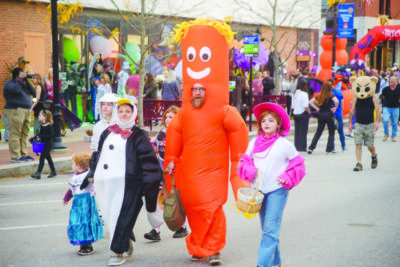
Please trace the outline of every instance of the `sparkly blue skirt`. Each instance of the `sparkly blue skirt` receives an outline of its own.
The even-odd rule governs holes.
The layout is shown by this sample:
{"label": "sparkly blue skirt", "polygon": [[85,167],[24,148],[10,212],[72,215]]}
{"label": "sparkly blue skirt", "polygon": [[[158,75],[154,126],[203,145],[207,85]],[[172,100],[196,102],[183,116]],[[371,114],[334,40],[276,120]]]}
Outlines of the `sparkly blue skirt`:
{"label": "sparkly blue skirt", "polygon": [[67,230],[69,239],[71,244],[76,245],[81,245],[94,242],[104,237],[103,227],[100,217],[99,219],[98,211],[94,196],[89,193],[80,194],[74,195],[73,200],[72,207],[70,212],[70,216],[69,225]]}

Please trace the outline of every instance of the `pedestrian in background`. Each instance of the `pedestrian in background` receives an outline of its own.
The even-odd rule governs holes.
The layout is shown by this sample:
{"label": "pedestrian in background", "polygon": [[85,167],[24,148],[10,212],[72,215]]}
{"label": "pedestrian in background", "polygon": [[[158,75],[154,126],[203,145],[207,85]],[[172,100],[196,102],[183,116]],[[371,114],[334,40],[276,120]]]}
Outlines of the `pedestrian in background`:
{"label": "pedestrian in background", "polygon": [[46,94],[44,86],[40,74],[36,73],[37,74],[34,74],[32,79],[33,83],[36,87],[36,100],[33,104],[31,108],[31,113],[33,110],[34,114],[34,135],[38,135],[40,127],[39,118],[39,112],[44,109],[44,104],[46,100]]}
{"label": "pedestrian in background", "polygon": [[52,148],[53,144],[54,131],[52,126],[53,122],[52,113],[47,110],[42,110],[39,114],[39,120],[41,123],[39,134],[30,140],[33,141],[39,137],[40,142],[45,144],[42,152],[40,155],[39,163],[37,171],[30,177],[37,179],[41,179],[41,173],[43,169],[45,158],[48,163],[51,170],[50,175],[49,173],[48,178],[51,178],[57,175],[53,161],[50,152]]}
{"label": "pedestrian in background", "polygon": [[252,87],[253,93],[254,96],[258,95],[262,95],[263,93],[262,77],[262,73],[260,71],[256,71],[254,75],[254,79],[252,83]]}
{"label": "pedestrian in background", "polygon": [[174,71],[170,70],[168,73],[168,78],[163,83],[162,88],[162,92],[161,92],[163,101],[164,100],[178,100],[180,99],[180,95],[179,84],[177,80],[176,79],[176,75]]}
{"label": "pedestrian in background", "polygon": [[263,95],[273,95],[274,93],[274,91],[275,85],[273,80],[270,76],[270,72],[267,70],[263,72],[263,78],[262,82],[263,88]]}
{"label": "pedestrian in background", "polygon": [[389,121],[391,121],[392,128],[391,141],[396,143],[396,139],[398,127],[399,112],[400,90],[400,86],[398,83],[398,77],[392,76],[389,81],[389,86],[385,87],[382,91],[381,97],[382,99],[382,105],[383,109],[382,120],[384,128],[384,136],[383,141],[386,141],[389,137]]}
{"label": "pedestrian in background", "polygon": [[[254,184],[259,182],[259,190],[264,196],[259,215],[260,215],[262,233],[261,240],[258,251],[257,266],[269,267],[274,266],[280,266],[282,261],[280,252],[279,237],[283,213],[287,200],[289,191],[301,181],[305,175],[305,169],[304,158],[298,153],[293,145],[285,137],[290,131],[290,119],[285,110],[277,104],[269,103],[263,103],[256,106],[253,111],[257,120],[258,128],[258,136],[249,143],[247,150],[240,160],[239,173],[240,177],[245,180]],[[259,174],[257,178],[257,171]]]}
{"label": "pedestrian in background", "polygon": [[20,67],[12,69],[12,78],[5,83],[4,86],[3,93],[5,101],[4,111],[9,127],[9,140],[8,144],[11,157],[11,162],[23,162],[34,159],[28,155],[27,149],[27,145],[30,123],[30,111],[32,103],[31,96],[35,97],[36,93],[35,88],[30,83],[27,78],[27,73]]}
{"label": "pedestrian in background", "polygon": [[294,123],[295,125],[294,134],[295,136],[294,141],[294,145],[297,151],[302,152],[307,152],[307,138],[309,123],[310,114],[308,94],[308,88],[306,79],[302,79],[297,82],[297,88],[294,93],[292,102]]}
{"label": "pedestrian in background", "polygon": [[92,243],[104,237],[103,226],[98,214],[98,211],[94,195],[93,178],[89,178],[89,184],[83,189],[79,189],[82,183],[89,171],[89,163],[91,158],[89,154],[84,152],[76,153],[72,156],[72,169],[75,173],[69,181],[69,189],[64,196],[63,201],[64,206],[68,204],[69,200],[73,198],[73,201],[70,213],[69,224],[67,230],[69,240],[72,245],[80,245],[80,249],[77,253],[82,256],[89,255],[94,253]]}
{"label": "pedestrian in background", "polygon": [[329,82],[325,82],[321,88],[321,90],[315,97],[310,100],[310,104],[318,113],[318,124],[316,132],[309,147],[307,153],[311,154],[316,147],[319,140],[326,125],[328,126],[329,135],[328,136],[328,140],[326,148],[326,153],[334,153],[334,128],[334,113],[338,106],[338,101],[332,92],[332,84]]}
{"label": "pedestrian in background", "polygon": [[[336,110],[334,114],[337,122],[337,129],[341,143],[342,151],[346,150],[345,138],[343,126],[343,101],[344,97],[342,92],[341,91],[341,86],[342,82],[338,82],[337,88],[332,89],[332,91],[335,96],[338,100],[338,105]],[[332,87],[334,83],[332,79],[327,80],[332,83]],[[333,150],[335,150],[335,144],[333,144]]]}
{"label": "pedestrian in background", "polygon": [[150,73],[146,73],[145,90],[144,99],[149,99],[156,100],[157,98],[157,91],[158,87],[156,82],[154,79],[153,75]]}

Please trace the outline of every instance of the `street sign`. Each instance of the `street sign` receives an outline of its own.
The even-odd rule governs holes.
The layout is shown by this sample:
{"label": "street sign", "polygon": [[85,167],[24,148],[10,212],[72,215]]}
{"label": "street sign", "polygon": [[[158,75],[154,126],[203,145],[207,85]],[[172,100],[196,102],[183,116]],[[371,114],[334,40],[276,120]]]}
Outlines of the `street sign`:
{"label": "street sign", "polygon": [[245,37],[244,35],[243,52],[245,55],[246,56],[258,56],[259,52],[259,36],[257,35],[246,35]]}
{"label": "street sign", "polygon": [[353,38],[354,13],[354,5],[353,3],[351,4],[339,4],[338,7],[338,15],[337,24],[338,26],[337,31],[338,35],[337,38]]}

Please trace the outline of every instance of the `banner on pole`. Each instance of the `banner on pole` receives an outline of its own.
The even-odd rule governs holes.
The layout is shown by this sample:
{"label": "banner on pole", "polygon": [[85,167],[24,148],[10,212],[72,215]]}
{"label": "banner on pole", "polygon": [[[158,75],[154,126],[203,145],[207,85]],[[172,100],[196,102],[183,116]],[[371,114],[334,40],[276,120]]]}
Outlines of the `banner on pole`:
{"label": "banner on pole", "polygon": [[353,38],[354,15],[354,3],[350,3],[352,4],[339,4],[338,7],[337,29],[338,37],[336,38]]}

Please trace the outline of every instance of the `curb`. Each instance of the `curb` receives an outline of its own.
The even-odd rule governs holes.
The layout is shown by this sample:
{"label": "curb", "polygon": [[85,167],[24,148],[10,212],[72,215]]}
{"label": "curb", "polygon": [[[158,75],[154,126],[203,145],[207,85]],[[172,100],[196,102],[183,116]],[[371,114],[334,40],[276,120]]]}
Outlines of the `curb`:
{"label": "curb", "polygon": [[[4,165],[0,167],[0,178],[20,177],[24,177],[29,176],[34,173],[35,173],[39,164],[39,161],[30,161],[32,162],[27,162],[14,164],[10,164]],[[57,173],[72,170],[72,157],[53,158],[53,160]],[[47,163],[45,163],[42,174],[46,173],[50,173],[50,169]]]}
{"label": "curb", "polygon": [[[29,162],[9,164],[0,166],[0,178],[21,177],[31,176],[30,175],[36,172],[39,162],[40,161],[33,161]],[[72,156],[66,156],[68,157],[53,158],[53,160],[57,173],[59,173],[72,170]],[[309,124],[308,134],[314,133],[317,128],[317,122],[313,123]],[[50,171],[49,167],[47,163],[45,163],[42,173],[49,173]],[[253,139],[256,135],[257,131],[249,132],[249,140]],[[294,135],[294,125],[292,120],[291,129],[289,135]],[[348,123],[348,118],[343,120],[344,130]],[[325,131],[327,131],[327,127],[325,127]]]}

